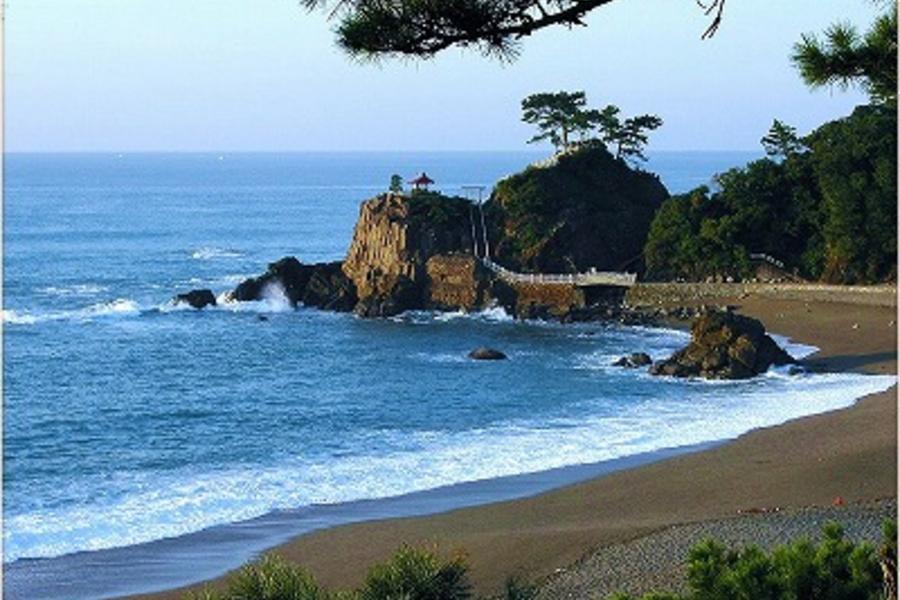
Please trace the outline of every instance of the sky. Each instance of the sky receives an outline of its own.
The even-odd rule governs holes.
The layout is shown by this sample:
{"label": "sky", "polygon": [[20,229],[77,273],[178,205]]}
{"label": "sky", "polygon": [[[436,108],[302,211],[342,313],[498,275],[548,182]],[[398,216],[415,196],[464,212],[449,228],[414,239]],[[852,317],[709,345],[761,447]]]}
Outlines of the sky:
{"label": "sky", "polygon": [[587,27],[546,29],[525,40],[520,58],[508,65],[470,50],[451,49],[428,61],[386,61],[376,64],[355,62],[336,47],[331,23],[323,12],[308,14],[293,0],[6,0],[6,150],[16,152],[127,151],[307,151],[526,150],[532,127],[520,122],[520,99],[535,91],[586,90],[590,105],[617,104],[627,115],[650,112],[661,115],[666,124],[652,136],[650,150],[753,150],[776,117],[806,132],[829,119],[847,114],[866,98],[857,91],[807,90],[789,61],[790,49],[803,32],[818,32],[837,20],[867,26],[878,10],[867,0],[733,0],[728,3],[723,24],[713,40],[699,39],[709,21],[693,0],[617,0],[589,15]]}

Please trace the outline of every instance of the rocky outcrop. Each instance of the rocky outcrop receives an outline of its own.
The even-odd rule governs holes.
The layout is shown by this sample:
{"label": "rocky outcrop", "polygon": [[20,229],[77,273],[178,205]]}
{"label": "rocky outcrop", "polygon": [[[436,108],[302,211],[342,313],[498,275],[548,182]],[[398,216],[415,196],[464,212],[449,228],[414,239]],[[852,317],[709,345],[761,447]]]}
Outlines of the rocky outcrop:
{"label": "rocky outcrop", "polygon": [[647,353],[639,352],[622,357],[613,363],[614,366],[629,368],[636,368],[649,365],[653,362],[651,358]]}
{"label": "rocky outcrop", "polygon": [[316,307],[322,309],[346,312],[353,310],[358,301],[356,290],[352,281],[344,274],[341,262],[332,262],[316,264],[303,290],[301,301],[303,305]]}
{"label": "rocky outcrop", "polygon": [[677,352],[669,358],[654,364],[650,370],[650,374],[682,377],[702,377],[712,379],[745,379],[764,372],[772,365],[784,365],[796,362],[766,333],[763,324],[755,319],[727,311],[706,313],[696,318],[692,326],[692,338],[687,347]]}
{"label": "rocky outcrop", "polygon": [[656,211],[669,194],[656,175],[632,168],[600,146],[587,146],[580,150],[560,156],[550,167],[534,166],[500,181],[486,206],[486,211],[495,259],[508,268],[523,271],[555,273],[580,272],[593,268],[600,270],[642,270],[641,255]]}
{"label": "rocky outcrop", "polygon": [[[445,293],[433,304],[429,292],[434,289],[447,291],[448,267],[437,262],[432,262],[432,273],[438,276],[437,287],[432,287],[427,264],[432,257],[473,252],[473,206],[468,201],[420,191],[409,196],[388,193],[366,201],[362,204],[351,244],[342,270],[355,286],[359,298],[356,313],[366,316],[390,316],[406,310],[424,308],[432,304],[443,306],[451,294]],[[460,262],[458,277],[465,279],[468,266]]]}
{"label": "rocky outcrop", "polygon": [[269,265],[267,270],[263,275],[245,280],[226,296],[228,301],[254,301],[267,299],[273,294],[282,294],[293,307],[299,304],[332,310],[345,311],[352,310],[357,301],[356,291],[352,282],[344,275],[341,262],[327,263],[305,264],[293,257],[285,257]]}
{"label": "rocky outcrop", "polygon": [[181,294],[177,294],[173,299],[174,304],[187,304],[196,309],[201,309],[207,306],[216,306],[217,302],[215,296],[210,289],[200,289],[198,290],[193,290],[189,292]]}

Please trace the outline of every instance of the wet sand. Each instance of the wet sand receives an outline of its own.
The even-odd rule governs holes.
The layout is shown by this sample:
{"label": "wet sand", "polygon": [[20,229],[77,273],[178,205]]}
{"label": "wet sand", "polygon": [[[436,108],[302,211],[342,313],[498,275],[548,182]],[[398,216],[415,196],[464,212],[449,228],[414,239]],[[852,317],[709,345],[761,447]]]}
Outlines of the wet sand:
{"label": "wet sand", "polygon": [[[526,499],[498,503],[429,516],[362,523],[310,533],[273,550],[309,568],[323,584],[336,589],[358,585],[370,564],[387,558],[400,544],[429,545],[441,552],[466,551],[477,593],[496,593],[510,574],[537,581],[601,548],[640,537],[674,525],[719,520],[750,508],[779,507],[786,509],[829,506],[838,495],[849,503],[897,497],[897,387],[888,391],[863,398],[850,408],[798,419],[779,426],[753,431],[715,448],[608,475]],[[762,319],[769,330],[822,349],[806,362],[817,370],[896,374],[896,306],[853,303],[852,292],[846,298],[804,301],[794,291],[789,299],[771,293],[732,298],[716,298],[716,303],[739,305],[740,312]],[[161,600],[181,598],[186,589],[133,597]]]}

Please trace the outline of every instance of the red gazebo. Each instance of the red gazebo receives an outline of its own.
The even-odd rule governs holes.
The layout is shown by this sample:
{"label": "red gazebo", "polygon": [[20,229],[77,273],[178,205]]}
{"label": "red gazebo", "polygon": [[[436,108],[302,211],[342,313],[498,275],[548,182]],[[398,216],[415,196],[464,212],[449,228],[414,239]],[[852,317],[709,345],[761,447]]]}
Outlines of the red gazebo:
{"label": "red gazebo", "polygon": [[425,189],[427,190],[428,185],[435,183],[432,179],[427,176],[425,172],[421,172],[423,173],[418,177],[409,181],[408,183],[412,184],[415,190]]}

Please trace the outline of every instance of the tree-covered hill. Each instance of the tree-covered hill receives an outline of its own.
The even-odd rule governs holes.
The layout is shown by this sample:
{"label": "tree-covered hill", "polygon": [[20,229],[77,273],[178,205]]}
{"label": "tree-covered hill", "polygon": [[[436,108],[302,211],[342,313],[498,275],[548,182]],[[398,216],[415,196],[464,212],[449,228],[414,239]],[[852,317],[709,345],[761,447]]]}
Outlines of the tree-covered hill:
{"label": "tree-covered hill", "polygon": [[659,207],[669,194],[656,176],[630,167],[623,159],[615,157],[600,144],[589,144],[574,151],[558,155],[549,166],[533,166],[498,183],[485,211],[489,221],[493,256],[506,267],[535,272],[579,272],[595,267],[600,270],[638,268],[650,223]]}
{"label": "tree-covered hill", "polygon": [[771,156],[718,176],[716,192],[704,187],[666,200],[653,222],[645,252],[649,278],[699,280],[711,276],[742,278],[752,275],[750,260],[751,253],[766,253],[784,262],[789,270],[809,279],[838,283],[869,283],[896,279],[896,168],[896,111],[888,106],[860,106],[848,117],[825,124],[803,139],[785,156]]}
{"label": "tree-covered hill", "polygon": [[842,87],[856,86],[868,92],[872,104],[858,107],[850,116],[824,124],[804,138],[797,137],[793,129],[777,121],[762,141],[769,157],[718,176],[716,190],[703,187],[665,201],[653,222],[645,252],[649,277],[659,279],[701,279],[711,276],[742,278],[751,275],[750,254],[763,252],[784,262],[788,269],[808,279],[847,284],[897,281],[897,103],[897,25],[896,2],[884,2],[891,8],[862,35],[851,25],[835,24],[821,37],[807,33],[795,47],[793,59],[804,81],[813,88],[831,85]]}

